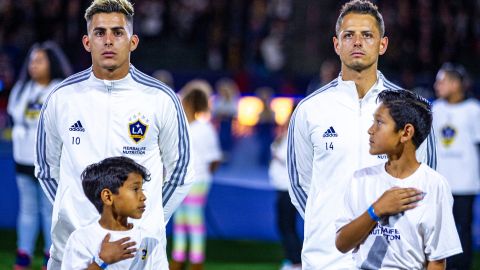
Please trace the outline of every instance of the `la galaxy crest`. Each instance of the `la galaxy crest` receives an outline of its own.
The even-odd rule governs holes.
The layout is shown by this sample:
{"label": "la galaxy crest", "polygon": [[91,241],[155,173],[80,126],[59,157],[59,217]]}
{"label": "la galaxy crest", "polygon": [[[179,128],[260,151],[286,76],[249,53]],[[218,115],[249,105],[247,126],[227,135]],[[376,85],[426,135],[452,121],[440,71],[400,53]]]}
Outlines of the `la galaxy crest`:
{"label": "la galaxy crest", "polygon": [[149,120],[143,114],[139,113],[138,113],[129,118],[129,137],[137,144],[143,140],[144,140],[149,128]]}
{"label": "la galaxy crest", "polygon": [[456,129],[453,127],[449,125],[447,125],[443,127],[441,131],[441,141],[445,147],[450,147],[453,142],[457,133]]}

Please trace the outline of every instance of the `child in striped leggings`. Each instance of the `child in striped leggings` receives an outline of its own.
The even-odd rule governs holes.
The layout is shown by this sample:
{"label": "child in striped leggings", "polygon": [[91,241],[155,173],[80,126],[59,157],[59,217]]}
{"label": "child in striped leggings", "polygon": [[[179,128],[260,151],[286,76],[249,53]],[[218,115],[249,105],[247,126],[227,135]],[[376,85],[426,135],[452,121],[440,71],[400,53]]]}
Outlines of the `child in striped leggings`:
{"label": "child in striped leggings", "polygon": [[221,151],[219,147],[218,138],[213,126],[210,122],[203,117],[209,110],[208,98],[211,92],[211,87],[207,82],[203,81],[195,80],[186,85],[181,92],[182,102],[190,127],[191,141],[194,157],[194,164],[196,181],[192,187],[190,192],[177,210],[174,216],[173,241],[173,248],[172,261],[170,264],[170,270],[177,270],[184,269],[187,258],[187,251],[188,239],[190,243],[188,258],[190,262],[190,269],[195,270],[202,270],[205,257],[205,237],[204,210],[211,179],[211,175],[218,166],[221,158]]}

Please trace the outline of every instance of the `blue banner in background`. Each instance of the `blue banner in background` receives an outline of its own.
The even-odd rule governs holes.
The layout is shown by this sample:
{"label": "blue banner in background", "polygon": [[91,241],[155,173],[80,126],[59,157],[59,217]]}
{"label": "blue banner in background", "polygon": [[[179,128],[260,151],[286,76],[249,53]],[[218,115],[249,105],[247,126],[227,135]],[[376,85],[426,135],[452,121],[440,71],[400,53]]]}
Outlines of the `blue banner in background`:
{"label": "blue banner in background", "polygon": [[[205,211],[208,238],[231,239],[278,240],[278,233],[276,228],[274,204],[276,191],[269,185],[266,166],[256,165],[255,159],[248,156],[243,156],[247,151],[251,155],[256,155],[256,147],[255,136],[249,136],[237,140],[232,160],[228,165],[222,166],[216,174],[211,187]],[[0,140],[0,167],[2,186],[0,193],[0,228],[15,229],[18,209],[18,193],[15,178],[14,162],[11,151],[11,143]],[[478,196],[474,205],[475,218],[473,226],[474,237],[473,242],[475,250],[480,250],[480,200]],[[299,216],[298,221],[299,235],[303,232],[303,221]],[[171,233],[172,221],[167,225],[167,233]]]}

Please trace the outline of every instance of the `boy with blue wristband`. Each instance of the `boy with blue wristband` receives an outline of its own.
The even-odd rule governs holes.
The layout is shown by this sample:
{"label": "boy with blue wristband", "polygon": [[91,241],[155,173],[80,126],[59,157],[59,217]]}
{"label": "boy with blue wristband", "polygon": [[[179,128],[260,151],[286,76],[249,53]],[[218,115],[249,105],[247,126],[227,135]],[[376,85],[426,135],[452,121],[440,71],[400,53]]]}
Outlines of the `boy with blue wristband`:
{"label": "boy with blue wristband", "polygon": [[370,136],[370,155],[387,155],[388,161],[384,164],[362,169],[356,172],[346,192],[344,206],[336,221],[337,234],[336,239],[336,246],[339,251],[345,253],[353,249],[356,269],[445,269],[447,257],[463,252],[462,251],[452,212],[453,198],[448,184],[445,178],[424,164],[417,162],[415,151],[424,140],[430,131],[432,122],[431,106],[426,100],[407,90],[385,90],[378,95],[380,105],[374,114],[374,121],[368,132]]}

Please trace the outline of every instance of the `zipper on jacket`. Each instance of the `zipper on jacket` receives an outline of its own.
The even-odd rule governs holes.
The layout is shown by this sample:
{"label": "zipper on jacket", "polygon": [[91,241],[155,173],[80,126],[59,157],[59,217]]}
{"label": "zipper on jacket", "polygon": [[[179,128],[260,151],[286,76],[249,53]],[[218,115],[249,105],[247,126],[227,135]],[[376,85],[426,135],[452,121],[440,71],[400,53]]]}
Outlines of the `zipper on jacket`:
{"label": "zipper on jacket", "polygon": [[358,121],[357,119],[359,133],[358,140],[357,144],[358,144],[360,151],[358,151],[358,155],[357,159],[358,165],[357,163],[357,168],[360,168],[362,164],[361,160],[362,158],[363,149],[362,138],[363,138],[362,131],[363,133],[362,126],[362,102],[365,97],[361,99],[359,99],[359,106]]}
{"label": "zipper on jacket", "polygon": [[105,81],[105,85],[107,92],[107,102],[106,106],[107,112],[106,131],[105,148],[104,156],[108,156],[109,155],[110,143],[110,132],[111,126],[110,128],[111,118],[111,113],[112,115],[111,108],[111,94],[114,86],[114,82],[112,81]]}

